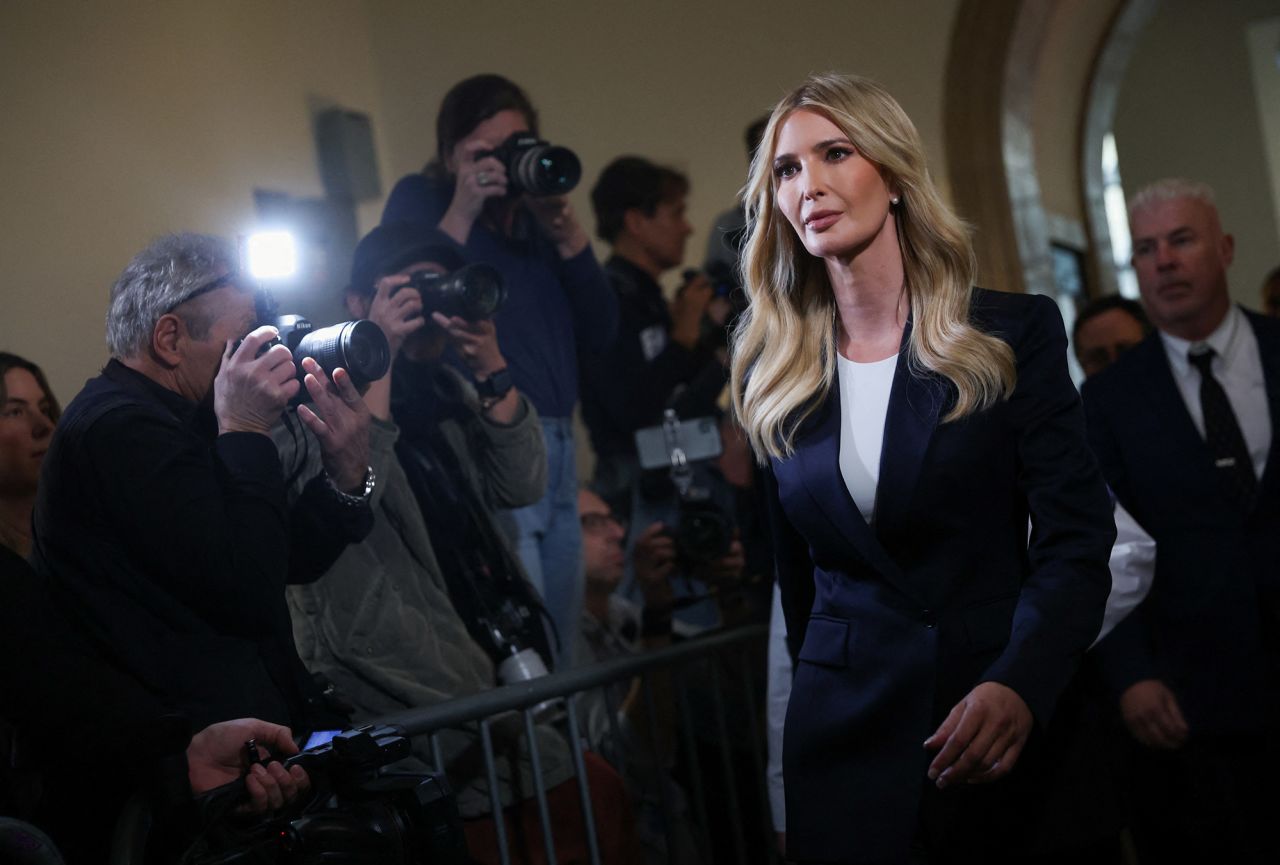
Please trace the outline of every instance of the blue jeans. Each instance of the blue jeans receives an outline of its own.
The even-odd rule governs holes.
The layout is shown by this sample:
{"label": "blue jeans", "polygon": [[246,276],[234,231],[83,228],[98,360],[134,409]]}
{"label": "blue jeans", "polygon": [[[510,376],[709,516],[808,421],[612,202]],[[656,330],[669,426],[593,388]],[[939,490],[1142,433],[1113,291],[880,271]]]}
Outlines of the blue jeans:
{"label": "blue jeans", "polygon": [[548,463],[548,486],[544,497],[534,504],[509,511],[515,526],[515,549],[532,583],[538,590],[558,632],[560,649],[556,659],[557,669],[564,669],[572,664],[572,655],[577,641],[583,606],[582,541],[577,505],[576,459],[571,418],[541,418]]}

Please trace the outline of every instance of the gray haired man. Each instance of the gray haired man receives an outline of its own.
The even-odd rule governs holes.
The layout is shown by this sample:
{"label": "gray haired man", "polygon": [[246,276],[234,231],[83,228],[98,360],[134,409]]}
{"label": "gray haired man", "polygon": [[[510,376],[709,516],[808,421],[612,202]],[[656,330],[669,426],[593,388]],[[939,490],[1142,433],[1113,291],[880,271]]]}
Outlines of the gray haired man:
{"label": "gray haired man", "polygon": [[[305,379],[301,384],[288,349],[270,345],[275,328],[257,325],[254,287],[239,276],[233,245],[216,237],[181,233],[161,238],[133,258],[113,287],[106,324],[111,361],[69,405],[47,455],[34,516],[32,563],[47,578],[55,598],[98,648],[197,728],[231,718],[256,717],[298,728],[333,725],[293,646],[284,584],[318,578],[347,544],[369,532],[368,413],[345,371],[335,371],[332,382],[312,359],[303,360]],[[303,385],[313,401],[296,412],[320,443],[323,469],[308,481],[305,495],[292,508],[286,505],[285,474],[268,432]]]}

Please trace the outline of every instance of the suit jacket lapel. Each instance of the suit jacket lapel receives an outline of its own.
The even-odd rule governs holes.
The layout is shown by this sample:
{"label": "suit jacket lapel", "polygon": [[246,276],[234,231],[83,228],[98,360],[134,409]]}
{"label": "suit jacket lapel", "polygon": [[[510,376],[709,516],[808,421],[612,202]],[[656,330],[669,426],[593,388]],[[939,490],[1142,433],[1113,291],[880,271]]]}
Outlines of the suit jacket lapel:
{"label": "suit jacket lapel", "polygon": [[904,333],[892,384],[885,425],[876,498],[875,522],[877,534],[885,537],[904,519],[909,509],[929,445],[943,408],[948,401],[948,388],[934,376],[914,376],[909,368],[907,346],[912,321],[908,320]]}
{"label": "suit jacket lapel", "polygon": [[[842,423],[838,385],[832,388],[823,404],[797,435],[795,461],[799,476],[826,524],[828,542],[843,547],[842,554],[854,553],[909,596],[918,599],[919,594],[901,569],[883,547],[855,504],[845,484],[839,465],[840,436]],[[809,538],[815,548],[823,546],[820,538]]]}

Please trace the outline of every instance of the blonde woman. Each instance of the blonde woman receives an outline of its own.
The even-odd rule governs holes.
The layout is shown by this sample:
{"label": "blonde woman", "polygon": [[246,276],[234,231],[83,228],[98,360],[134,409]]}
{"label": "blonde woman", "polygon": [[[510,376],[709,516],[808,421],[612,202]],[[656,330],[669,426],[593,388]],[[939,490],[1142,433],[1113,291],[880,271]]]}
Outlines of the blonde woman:
{"label": "blonde woman", "polygon": [[774,109],[745,192],[750,220],[742,267],[750,307],[734,333],[732,379],[736,410],[758,457],[767,462],[779,579],[796,668],[786,724],[784,752],[788,857],[802,862],[1019,861],[1023,812],[1037,800],[1036,734],[1098,631],[1110,583],[1106,560],[1115,534],[1105,487],[1085,440],[1082,413],[1067,371],[1065,334],[1055,306],[1049,299],[973,288],[974,260],[965,227],[941,200],[928,175],[918,133],[899,105],[878,84],[830,73],[808,79]]}

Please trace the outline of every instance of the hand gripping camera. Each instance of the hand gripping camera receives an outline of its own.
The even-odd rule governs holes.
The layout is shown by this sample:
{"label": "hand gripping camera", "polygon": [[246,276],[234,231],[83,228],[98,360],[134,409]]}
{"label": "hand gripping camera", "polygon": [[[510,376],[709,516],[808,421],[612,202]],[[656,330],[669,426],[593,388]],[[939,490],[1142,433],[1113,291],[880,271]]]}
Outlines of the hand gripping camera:
{"label": "hand gripping camera", "polygon": [[359,863],[363,865],[416,865],[430,863],[460,864],[465,861],[465,842],[455,801],[444,775],[389,772],[382,768],[411,754],[410,741],[398,727],[368,725],[341,733],[328,743],[285,760],[285,766],[302,765],[311,779],[314,793],[309,800],[278,816],[247,824],[229,812],[243,800],[243,780],[212,791],[198,801],[205,832],[182,860],[193,865],[229,865],[266,862],[284,865],[318,865],[322,863]]}
{"label": "hand gripping camera", "polygon": [[[347,321],[317,330],[308,319],[296,314],[280,315],[274,299],[269,292],[260,290],[255,299],[257,324],[276,327],[279,339],[263,347],[263,352],[276,343],[282,344],[291,351],[299,380],[303,380],[302,359],[312,357],[330,378],[339,366],[346,370],[357,389],[361,389],[384,376],[390,367],[391,360],[389,344],[380,327],[368,320]],[[294,402],[302,402],[308,398],[306,388],[302,386]]]}
{"label": "hand gripping camera", "polygon": [[507,173],[509,194],[514,195],[524,192],[534,196],[562,195],[569,192],[576,187],[581,177],[581,164],[577,156],[568,148],[552,145],[527,132],[516,132],[495,150],[478,153],[477,158],[494,157],[504,165]]}
{"label": "hand gripping camera", "polygon": [[505,284],[499,271],[487,264],[477,263],[468,265],[446,274],[424,271],[413,273],[409,282],[399,287],[396,291],[408,288],[418,291],[422,298],[424,315],[438,311],[447,316],[459,316],[469,321],[475,321],[492,318],[505,302],[507,294]]}
{"label": "hand gripping camera", "polygon": [[312,357],[331,379],[335,369],[341,367],[347,371],[358,390],[386,374],[391,362],[389,344],[381,329],[369,320],[357,320],[345,322],[316,330],[310,321],[299,315],[281,315],[268,322],[278,329],[279,342],[290,349],[300,378],[304,375],[300,362],[306,357]]}

